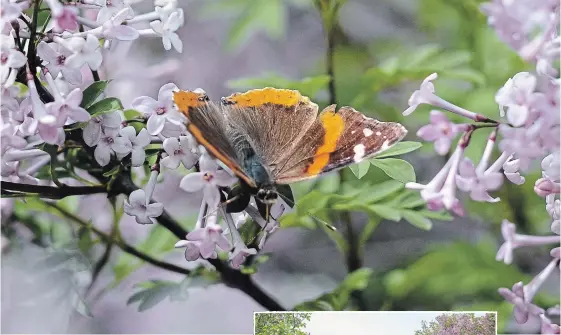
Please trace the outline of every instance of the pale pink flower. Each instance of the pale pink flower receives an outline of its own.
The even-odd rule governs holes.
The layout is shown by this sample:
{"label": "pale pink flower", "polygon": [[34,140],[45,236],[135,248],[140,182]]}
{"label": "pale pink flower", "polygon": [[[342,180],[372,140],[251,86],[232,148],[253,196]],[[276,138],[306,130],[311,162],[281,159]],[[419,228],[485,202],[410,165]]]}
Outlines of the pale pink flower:
{"label": "pale pink flower", "polygon": [[470,197],[474,200],[479,201],[496,202],[500,200],[499,198],[492,198],[488,193],[488,191],[494,191],[500,188],[503,182],[503,178],[502,173],[486,171],[482,173],[477,171],[472,161],[468,158],[464,158],[459,166],[459,173],[456,182],[459,189],[465,192],[470,192]]}
{"label": "pale pink flower", "polygon": [[121,125],[122,121],[122,115],[117,111],[113,112],[104,114],[92,117],[86,126],[83,130],[83,138],[85,143],[89,146],[94,146],[98,143],[101,138],[103,130],[110,129],[117,131]]}
{"label": "pale pink flower", "polygon": [[230,243],[223,234],[223,230],[221,226],[215,223],[216,219],[216,215],[210,215],[204,228],[197,228],[188,234],[185,238],[189,241],[199,241],[199,250],[202,257],[206,259],[211,258],[216,258],[216,246],[223,250],[227,251],[231,249]]}
{"label": "pale pink flower", "polygon": [[430,113],[430,123],[422,127],[418,130],[417,135],[426,141],[434,142],[435,151],[440,155],[446,154],[449,150],[452,142],[459,132],[460,133],[466,129],[466,125],[462,124],[457,124],[450,122],[448,118],[444,113],[437,110],[432,110]]}
{"label": "pale pink flower", "polygon": [[505,241],[498,250],[496,256],[496,261],[502,261],[506,264],[511,264],[513,259],[513,250],[520,247],[531,246],[536,246],[559,243],[559,236],[535,236],[519,234],[516,233],[516,225],[504,219],[501,227],[502,235]]}
{"label": "pale pink flower", "polygon": [[545,314],[540,314],[541,328],[541,334],[559,334],[561,333],[561,329],[559,325],[552,323],[550,319],[545,316]]}
{"label": "pale pink flower", "polygon": [[536,181],[534,188],[534,190],[538,196],[543,197],[545,197],[551,194],[559,194],[561,190],[561,187],[559,183],[551,181],[550,179],[546,178],[541,178]]}
{"label": "pale pink flower", "polygon": [[543,313],[544,310],[532,303],[533,295],[529,297],[526,292],[526,288],[521,281],[513,285],[512,290],[505,288],[499,288],[498,292],[503,296],[503,298],[514,305],[514,317],[517,323],[521,324],[526,323],[528,319],[530,314],[537,316]]}
{"label": "pale pink flower", "polygon": [[[151,141],[150,136],[144,127],[137,135],[135,128],[131,126],[128,126],[121,129],[119,133],[124,140],[124,146],[128,149],[131,154],[131,166],[141,166],[144,164],[146,155],[144,148],[149,145]],[[124,154],[117,153],[118,159],[122,159],[125,156],[129,153]]]}
{"label": "pale pink flower", "polygon": [[245,261],[248,255],[254,255],[258,252],[253,248],[247,248],[247,246],[240,240],[239,242],[234,245],[234,248],[230,255],[230,259],[232,267],[238,270]]}

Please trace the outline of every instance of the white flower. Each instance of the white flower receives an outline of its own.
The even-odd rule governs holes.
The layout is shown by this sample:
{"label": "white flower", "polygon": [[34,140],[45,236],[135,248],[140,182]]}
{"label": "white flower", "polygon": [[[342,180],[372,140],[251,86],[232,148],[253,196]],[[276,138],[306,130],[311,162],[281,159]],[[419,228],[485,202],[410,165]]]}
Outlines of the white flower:
{"label": "white flower", "polygon": [[129,41],[137,39],[139,35],[138,31],[134,28],[128,25],[121,25],[127,18],[135,16],[133,10],[129,7],[125,7],[113,14],[109,20],[105,21],[101,27],[101,32],[104,37],[108,39],[117,39],[123,41]]}
{"label": "white flower", "polygon": [[[135,128],[131,126],[128,126],[120,130],[120,134],[125,140],[125,146],[130,150],[131,154],[131,162],[132,166],[140,166],[144,164],[145,159],[146,155],[144,149],[144,148],[150,144],[151,140],[149,135],[146,129],[142,129],[137,136]],[[117,154],[117,157],[120,159],[124,158],[121,154]]]}
{"label": "white flower", "polygon": [[70,67],[66,64],[66,60],[73,52],[61,45],[56,43],[48,43],[41,41],[37,48],[37,53],[43,61],[47,62],[46,67],[55,79],[61,71],[63,76],[70,84],[76,85],[82,83],[82,76],[79,69]]}
{"label": "white flower", "polygon": [[147,204],[144,190],[139,189],[132,192],[129,197],[129,201],[125,200],[124,205],[124,209],[125,213],[131,216],[135,217],[137,223],[142,224],[151,224],[156,223],[154,218],[160,216],[163,212],[163,205],[160,203],[155,203]]}
{"label": "white flower", "polygon": [[175,138],[168,138],[164,140],[163,145],[164,149],[168,155],[168,156],[162,159],[161,164],[166,167],[170,169],[175,169],[179,167],[181,162],[185,168],[190,169],[194,166],[198,159],[198,155],[196,153],[196,146],[193,146],[192,137],[190,136],[181,136],[179,139]]}
{"label": "white flower", "polygon": [[118,130],[113,128],[105,128],[102,133],[101,138],[97,144],[94,152],[94,156],[97,162],[102,166],[107,165],[110,161],[111,157],[111,153],[114,152],[118,154],[122,157],[129,153],[131,149],[127,144],[128,139],[121,137],[117,137]]}
{"label": "white flower", "polygon": [[523,184],[525,181],[525,177],[521,176],[519,172],[520,166],[520,160],[518,159],[511,159],[509,160],[503,164],[504,175],[513,183],[519,185]]}
{"label": "white flower", "polygon": [[156,20],[149,23],[154,32],[161,36],[162,38],[163,45],[166,50],[170,50],[172,46],[180,53],[182,52],[182,42],[176,32],[184,23],[184,17],[182,9],[178,9],[170,14],[166,18],[167,12],[162,11],[158,14],[163,15],[162,20]]}
{"label": "white flower", "polygon": [[147,129],[150,135],[156,135],[162,132],[165,126],[166,121],[179,125],[183,123],[183,116],[174,108],[173,93],[174,91],[178,90],[177,86],[171,82],[162,86],[159,91],[157,100],[147,96],[142,96],[135,99],[132,103],[132,107],[144,115],[144,117],[148,119],[147,125]]}
{"label": "white flower", "polygon": [[435,95],[435,88],[432,82],[438,77],[437,73],[433,73],[425,78],[421,84],[420,89],[414,92],[410,98],[408,103],[410,107],[401,114],[405,115],[405,116],[410,114],[421,104],[430,104],[433,99]]}
{"label": "white flower", "polygon": [[115,110],[115,112],[108,113],[96,116],[92,118],[83,130],[83,137],[86,144],[91,147],[96,145],[99,141],[101,137],[103,129],[111,129],[118,130],[122,122],[122,118],[119,112]]}
{"label": "white flower", "polygon": [[0,133],[0,141],[2,155],[8,148],[12,147],[20,149],[24,148],[27,144],[26,140],[18,134],[17,129],[13,124],[9,123],[3,123]]}
{"label": "white flower", "polygon": [[103,59],[102,57],[100,43],[97,37],[92,34],[88,34],[86,39],[79,37],[74,37],[69,40],[67,45],[69,49],[73,51],[73,54],[66,59],[66,64],[70,67],[75,68],[79,68],[85,64],[87,64],[94,71],[99,69]]}
{"label": "white flower", "polygon": [[191,173],[182,178],[180,185],[182,189],[188,192],[196,192],[202,190],[203,192],[203,199],[208,204],[210,209],[212,210],[218,206],[220,199],[220,194],[217,186],[230,186],[238,180],[231,176],[224,170],[218,170],[218,165],[208,154],[204,154],[199,161],[200,168],[200,172]]}

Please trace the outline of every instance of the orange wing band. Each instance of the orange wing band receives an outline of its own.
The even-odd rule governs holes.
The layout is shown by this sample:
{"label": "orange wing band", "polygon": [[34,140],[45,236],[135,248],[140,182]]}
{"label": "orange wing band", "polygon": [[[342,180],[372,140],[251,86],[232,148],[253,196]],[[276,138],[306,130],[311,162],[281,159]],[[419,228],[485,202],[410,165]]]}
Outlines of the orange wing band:
{"label": "orange wing band", "polygon": [[244,93],[236,93],[224,98],[223,101],[229,104],[235,104],[241,107],[257,107],[269,103],[286,106],[295,106],[300,102],[309,103],[310,101],[308,97],[301,95],[297,90],[279,89],[268,87],[267,88],[250,90]]}
{"label": "orange wing band", "polygon": [[320,115],[320,120],[325,133],[322,145],[317,149],[312,162],[306,169],[306,175],[311,176],[318,175],[327,164],[328,164],[330,156],[336,149],[338,141],[345,127],[344,121],[340,114],[335,113],[335,105],[328,107],[330,109]]}

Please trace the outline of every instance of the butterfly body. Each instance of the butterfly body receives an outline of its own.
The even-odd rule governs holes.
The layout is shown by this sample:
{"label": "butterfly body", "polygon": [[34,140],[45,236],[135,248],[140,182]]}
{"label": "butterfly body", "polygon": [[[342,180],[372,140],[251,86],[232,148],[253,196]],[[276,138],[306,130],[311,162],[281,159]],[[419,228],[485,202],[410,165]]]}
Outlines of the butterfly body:
{"label": "butterfly body", "polygon": [[407,132],[401,124],[393,122],[382,122],[367,117],[350,107],[345,106],[336,111],[335,105],[329,106],[319,113],[318,106],[297,91],[284,89],[264,88],[236,94],[221,99],[220,103],[213,103],[202,90],[176,92],[173,97],[178,109],[188,118],[187,129],[206,150],[218,159],[240,179],[242,185],[236,192],[242,201],[239,205],[240,209],[249,199],[248,194],[255,196],[257,201],[269,206],[276,201],[278,195],[287,192],[287,184],[316,177],[366,159],[390,147],[401,140]]}

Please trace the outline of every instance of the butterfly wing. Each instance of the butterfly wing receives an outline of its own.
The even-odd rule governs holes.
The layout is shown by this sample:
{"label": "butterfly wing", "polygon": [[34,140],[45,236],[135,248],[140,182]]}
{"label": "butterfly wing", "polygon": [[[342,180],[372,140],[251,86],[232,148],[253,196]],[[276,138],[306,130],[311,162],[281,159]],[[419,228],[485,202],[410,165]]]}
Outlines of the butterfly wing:
{"label": "butterfly wing", "polygon": [[174,93],[174,101],[180,111],[186,116],[189,121],[186,126],[188,131],[194,136],[198,143],[204,146],[211,154],[222,162],[240,178],[244,180],[250,187],[256,187],[255,182],[243,171],[238,162],[237,156],[228,136],[228,122],[226,118],[225,111],[222,107],[209,101],[208,96],[201,90],[193,91],[180,91]]}
{"label": "butterfly wing", "polygon": [[401,124],[393,122],[383,122],[367,117],[350,107],[344,106],[335,113],[335,104],[324,109],[319,116],[295,146],[296,150],[287,155],[285,160],[278,162],[279,168],[273,177],[276,184],[286,184],[312,178],[324,173],[336,170],[368,158],[389,148],[405,137],[407,131]]}
{"label": "butterfly wing", "polygon": [[298,150],[297,145],[299,141],[316,120],[319,107],[297,91],[284,89],[265,88],[252,90],[244,93],[236,93],[228,97],[222,98],[222,102],[227,108],[227,115],[231,138],[237,138],[241,137],[250,144],[253,150],[271,175],[275,174],[280,162],[286,161],[293,152]]}

